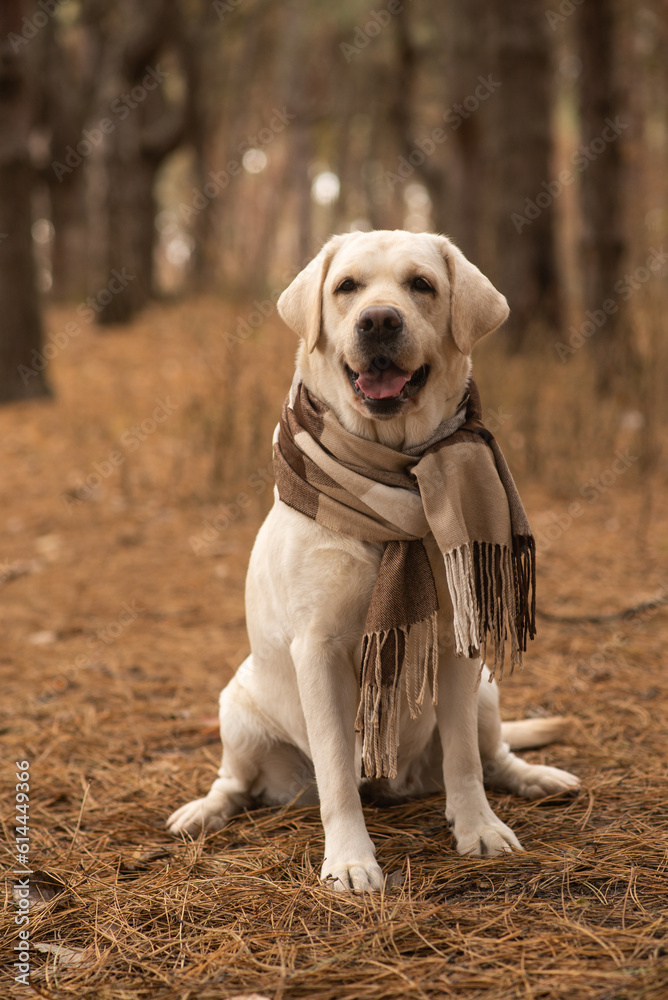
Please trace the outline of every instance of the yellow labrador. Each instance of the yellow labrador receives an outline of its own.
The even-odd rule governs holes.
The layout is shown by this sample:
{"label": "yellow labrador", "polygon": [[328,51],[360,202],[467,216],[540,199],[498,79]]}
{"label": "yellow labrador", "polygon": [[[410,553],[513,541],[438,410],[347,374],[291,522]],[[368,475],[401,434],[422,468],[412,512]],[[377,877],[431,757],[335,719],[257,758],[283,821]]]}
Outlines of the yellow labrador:
{"label": "yellow labrador", "polygon": [[[219,775],[207,795],[178,809],[167,822],[173,834],[221,829],[230,817],[255,801],[277,803],[319,801],[325,834],[325,856],[320,875],[336,889],[374,890],[382,886],[382,875],[364,820],[360,796],[361,746],[354,725],[358,703],[361,638],[383,546],[337,534],[277,500],[259,532],[250,560],[246,600],[251,652],[220,696],[220,720],[223,754]],[[297,372],[313,395],[326,403],[347,431],[401,450],[425,442],[442,421],[456,413],[471,369],[470,353],[477,340],[498,327],[509,315],[506,300],[447,238],[435,235],[380,231],[333,237],[284,292],[277,305],[282,318],[301,338]],[[530,799],[576,788],[579,780],[563,770],[528,764],[511,753],[510,746],[539,746],[560,735],[561,720],[532,720],[501,725],[495,683],[478,683],[479,665],[440,645],[437,705],[426,704],[417,719],[401,706],[398,775],[385,781],[385,792],[396,797],[445,790],[447,818],[460,854],[495,854],[521,848],[516,836],[494,813],[486,800],[484,781]],[[446,597],[440,615],[453,614]]]}

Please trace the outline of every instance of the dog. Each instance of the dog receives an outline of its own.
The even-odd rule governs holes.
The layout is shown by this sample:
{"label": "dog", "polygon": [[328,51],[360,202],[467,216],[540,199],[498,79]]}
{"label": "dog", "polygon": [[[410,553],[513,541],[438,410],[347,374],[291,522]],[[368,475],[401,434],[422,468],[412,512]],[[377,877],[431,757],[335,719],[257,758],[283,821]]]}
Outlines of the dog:
{"label": "dog", "polygon": [[[250,559],[246,592],[246,613],[251,652],[220,696],[221,768],[208,794],[175,810],[166,824],[173,835],[221,830],[231,817],[253,804],[319,803],[326,844],[321,876],[334,890],[380,890],[384,880],[364,820],[361,798],[361,739],[354,726],[360,696],[360,660],[364,625],[384,546],[331,530],[282,502],[277,498],[259,532]],[[470,377],[472,347],[495,329],[509,316],[507,301],[446,236],[398,231],[377,231],[334,236],[291,283],[278,300],[279,315],[300,338],[296,374],[313,397],[325,403],[348,433],[403,451],[427,441],[441,422],[456,414]],[[459,854],[496,855],[522,848],[516,836],[493,812],[484,792],[484,782],[529,799],[574,792],[579,783],[575,776],[557,768],[531,765],[511,753],[511,748],[540,746],[564,736],[566,721],[558,718],[500,724],[497,684],[479,658],[456,655],[453,646],[438,645],[438,699],[413,717],[403,696],[400,705],[397,776],[375,783],[396,799],[445,791],[445,814]],[[439,631],[452,635],[452,604],[439,592]]]}

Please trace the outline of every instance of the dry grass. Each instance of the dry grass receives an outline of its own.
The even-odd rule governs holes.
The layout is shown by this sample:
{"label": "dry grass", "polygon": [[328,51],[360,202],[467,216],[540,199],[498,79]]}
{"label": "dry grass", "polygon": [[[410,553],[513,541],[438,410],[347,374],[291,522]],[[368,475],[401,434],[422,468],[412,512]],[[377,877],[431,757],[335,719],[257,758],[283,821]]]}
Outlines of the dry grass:
{"label": "dry grass", "polygon": [[[151,311],[130,331],[100,337],[85,331],[52,365],[58,401],[0,411],[2,651],[3,809],[7,870],[13,872],[13,760],[30,760],[31,866],[60,883],[55,887],[33,876],[32,944],[32,996],[126,1000],[229,998],[242,993],[323,1000],[438,997],[603,1000],[664,1000],[668,992],[668,798],[666,771],[668,690],[663,663],[668,630],[666,607],[608,625],[543,623],[523,675],[503,680],[503,715],[568,712],[579,721],[571,743],[527,755],[577,771],[585,789],[574,801],[526,803],[492,793],[492,805],[524,841],[525,853],[499,859],[463,859],[454,854],[439,798],[365,813],[390,886],[378,897],[337,896],[318,884],[323,834],[314,809],[262,810],[239,817],[222,833],[193,843],[170,839],[162,826],[172,808],[208,788],[219,754],[214,717],[217,692],[244,654],[243,579],[249,547],[271,490],[253,475],[267,466],[271,431],[290,376],[293,344],[274,321],[229,353],[220,333],[237,325],[236,314],[209,300]],[[589,503],[580,488],[607,467],[628,431],[610,416],[601,434],[590,412],[580,445],[572,436],[573,372],[543,364],[545,391],[540,393],[519,361],[508,362],[504,382],[495,378],[502,360],[488,348],[479,369],[485,404],[510,415],[498,428],[537,531],[549,532],[576,499],[583,511],[550,541],[539,562],[539,599],[545,609],[563,613],[609,612],[667,592],[668,516],[660,464],[649,481],[638,461]],[[1,960],[10,974],[0,996],[31,996],[11,981],[17,930],[9,879]],[[134,450],[118,443],[168,395],[174,412]],[[125,459],[81,500],[76,487],[119,446]],[[202,536],[222,504],[236,502],[243,491],[249,495],[227,526]],[[535,469],[536,436],[549,444]],[[57,311],[54,329],[72,317]],[[123,619],[124,601],[137,616]]]}

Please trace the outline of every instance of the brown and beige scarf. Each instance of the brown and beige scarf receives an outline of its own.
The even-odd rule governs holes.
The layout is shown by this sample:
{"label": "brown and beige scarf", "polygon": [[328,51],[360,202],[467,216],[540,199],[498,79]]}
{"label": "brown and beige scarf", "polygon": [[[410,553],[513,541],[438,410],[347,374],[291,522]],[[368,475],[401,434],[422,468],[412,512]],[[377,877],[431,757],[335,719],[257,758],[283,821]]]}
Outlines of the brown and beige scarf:
{"label": "brown and beige scarf", "polygon": [[[399,681],[403,670],[409,707],[413,718],[420,712],[430,671],[435,702],[438,649],[438,600],[434,574],[444,570],[454,615],[454,642],[457,655],[471,657],[491,655],[490,670],[502,672],[506,639],[510,642],[511,668],[521,663],[527,640],[535,635],[535,543],[517,489],[499,446],[482,423],[478,389],[472,378],[456,416],[442,423],[425,444],[401,452],[345,431],[332,411],[296,379],[284,406],[274,439],[274,471],[280,500],[330,529],[363,541],[386,543],[366,619],[362,648],[360,705],[356,725],[363,738],[363,777],[394,777],[397,767]],[[443,558],[434,568],[423,542],[431,533]]]}

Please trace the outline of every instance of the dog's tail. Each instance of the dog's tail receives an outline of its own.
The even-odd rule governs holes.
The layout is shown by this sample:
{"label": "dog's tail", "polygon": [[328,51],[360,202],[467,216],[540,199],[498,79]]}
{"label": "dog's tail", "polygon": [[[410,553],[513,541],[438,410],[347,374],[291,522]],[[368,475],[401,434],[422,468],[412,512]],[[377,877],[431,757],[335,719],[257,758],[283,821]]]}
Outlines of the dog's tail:
{"label": "dog's tail", "polygon": [[554,716],[552,717],[530,719],[502,723],[502,739],[510,745],[511,750],[538,748],[554,742],[567,741],[573,726],[573,719],[563,716]]}

